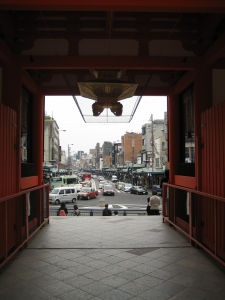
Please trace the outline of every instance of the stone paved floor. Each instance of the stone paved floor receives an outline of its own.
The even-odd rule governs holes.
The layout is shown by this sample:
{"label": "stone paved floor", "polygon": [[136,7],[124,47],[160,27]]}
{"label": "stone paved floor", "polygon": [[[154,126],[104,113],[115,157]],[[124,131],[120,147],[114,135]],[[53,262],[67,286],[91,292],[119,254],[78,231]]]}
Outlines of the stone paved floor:
{"label": "stone paved floor", "polygon": [[186,237],[181,234],[167,223],[162,223],[162,216],[140,216],[82,217],[51,217],[50,223],[37,233],[29,243],[28,248],[22,250],[6,265],[0,271],[0,299],[8,300],[19,299],[23,300],[44,299],[102,299],[117,300],[130,299],[135,300],[152,299],[156,300],[173,299],[211,299],[225,299],[225,270],[218,263],[202,250],[192,247]]}

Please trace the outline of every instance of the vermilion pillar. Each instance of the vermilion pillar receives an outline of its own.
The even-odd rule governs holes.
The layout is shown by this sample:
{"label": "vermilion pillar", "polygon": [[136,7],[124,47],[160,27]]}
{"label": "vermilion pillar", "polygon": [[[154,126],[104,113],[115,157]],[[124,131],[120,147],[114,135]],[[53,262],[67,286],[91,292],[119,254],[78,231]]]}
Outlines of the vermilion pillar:
{"label": "vermilion pillar", "polygon": [[212,106],[212,71],[211,67],[205,66],[200,62],[195,70],[194,81],[194,121],[195,143],[195,174],[196,178],[197,190],[201,190],[202,184],[202,176],[201,172],[202,168],[201,151],[201,126],[204,124],[201,124],[201,113]]}
{"label": "vermilion pillar", "polygon": [[175,176],[177,172],[177,168],[180,158],[180,126],[179,105],[179,96],[172,93],[168,96],[168,132],[169,154],[169,173],[170,183],[173,184],[175,183]]}
{"label": "vermilion pillar", "polygon": [[43,172],[44,150],[44,101],[45,97],[41,94],[34,94],[33,101],[33,159],[36,167],[38,178],[38,183],[39,185],[43,184]]}
{"label": "vermilion pillar", "polygon": [[[14,182],[15,188],[14,192],[20,192],[21,163],[21,154],[20,150],[21,138],[21,113],[22,91],[22,82],[21,69],[12,65],[6,65],[3,67],[2,88],[2,103],[13,110],[16,114],[16,121],[11,124],[16,130],[16,135],[14,139],[14,145],[9,145],[5,144],[5,147],[11,147],[7,149],[7,153],[8,157],[1,158],[6,160],[14,162],[13,170],[11,172],[9,167],[6,173],[5,171],[5,176],[7,176],[7,180]],[[10,127],[8,132],[12,132]],[[12,151],[12,147],[15,149]]]}

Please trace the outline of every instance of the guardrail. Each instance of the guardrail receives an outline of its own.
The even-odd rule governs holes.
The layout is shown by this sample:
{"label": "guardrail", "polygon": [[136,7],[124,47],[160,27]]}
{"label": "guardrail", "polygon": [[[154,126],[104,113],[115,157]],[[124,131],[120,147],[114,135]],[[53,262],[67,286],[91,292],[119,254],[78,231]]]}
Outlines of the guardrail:
{"label": "guardrail", "polygon": [[162,220],[169,223],[189,238],[191,244],[201,247],[204,250],[225,267],[225,242],[224,235],[225,231],[224,227],[225,211],[225,198],[191,189],[173,185],[168,183],[164,183],[163,186]]}
{"label": "guardrail", "polygon": [[49,202],[48,198],[49,190],[49,185],[45,184],[37,187],[31,188],[9,196],[0,199],[0,238],[1,242],[0,253],[0,268],[16,254],[18,250],[25,246],[27,246],[28,242],[35,233],[47,223],[49,223]]}
{"label": "guardrail", "polygon": [[[133,215],[140,216],[147,216],[146,210],[145,208],[143,209],[110,209],[112,212],[113,215],[115,211],[117,211],[119,216],[135,216]],[[102,208],[82,209],[79,208],[82,217],[83,216],[102,216]],[[49,210],[50,216],[57,216],[58,207],[50,207],[50,212]],[[72,209],[67,208],[68,212],[68,216],[73,216],[73,214],[74,210]]]}

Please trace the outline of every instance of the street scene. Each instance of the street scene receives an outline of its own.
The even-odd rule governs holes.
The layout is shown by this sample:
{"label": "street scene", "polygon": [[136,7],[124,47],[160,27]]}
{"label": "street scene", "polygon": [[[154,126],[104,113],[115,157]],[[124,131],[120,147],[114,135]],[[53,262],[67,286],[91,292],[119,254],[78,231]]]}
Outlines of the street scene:
{"label": "street scene", "polygon": [[[124,215],[124,211],[127,214],[131,213],[136,214],[146,214],[146,208],[148,203],[147,198],[151,198],[153,192],[149,189],[144,190],[144,194],[135,194],[130,191],[134,186],[131,183],[128,191],[124,191],[122,187],[118,184],[117,180],[113,182],[107,179],[99,181],[97,178],[90,178],[92,179],[83,182],[83,186],[80,184],[76,184],[73,186],[82,186],[82,189],[86,189],[87,184],[91,189],[95,191],[95,197],[88,199],[88,197],[79,198],[80,191],[77,194],[75,203],[67,201],[66,206],[69,212],[69,215],[73,213],[74,203],[78,206],[82,213],[97,212],[99,215],[104,207],[107,203],[110,210],[111,208],[112,212],[116,211],[120,214]],[[61,204],[52,202],[50,205],[50,214],[55,215],[57,211]],[[110,190],[112,190],[108,196],[107,191],[107,187],[110,187]],[[101,182],[104,181],[104,185],[101,186]],[[99,179],[105,179],[103,177]],[[160,209],[161,211],[161,204]]]}

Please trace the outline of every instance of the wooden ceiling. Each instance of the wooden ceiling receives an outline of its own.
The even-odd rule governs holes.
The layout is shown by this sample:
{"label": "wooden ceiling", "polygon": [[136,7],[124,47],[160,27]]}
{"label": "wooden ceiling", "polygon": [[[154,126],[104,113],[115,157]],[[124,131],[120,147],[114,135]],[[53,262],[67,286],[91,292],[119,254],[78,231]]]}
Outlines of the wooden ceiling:
{"label": "wooden ceiling", "polygon": [[91,70],[104,70],[105,79],[110,76],[112,70],[118,71],[122,70],[123,74],[120,80],[124,82],[138,84],[135,95],[160,95],[167,94],[185,75],[193,72],[197,64],[202,60],[209,64],[218,68],[224,67],[225,45],[225,1],[216,0],[212,1],[181,1],[171,1],[167,0],[161,1],[142,0],[112,1],[101,0],[95,1],[49,1],[11,1],[0,1],[0,63],[4,64],[12,62],[21,67],[28,78],[47,95],[79,95],[78,82],[90,81],[95,79]]}

